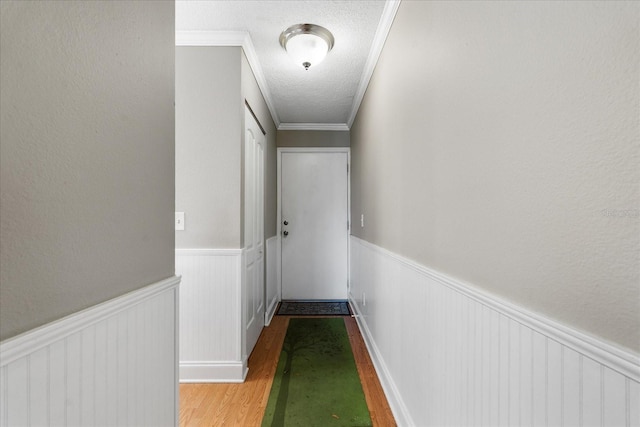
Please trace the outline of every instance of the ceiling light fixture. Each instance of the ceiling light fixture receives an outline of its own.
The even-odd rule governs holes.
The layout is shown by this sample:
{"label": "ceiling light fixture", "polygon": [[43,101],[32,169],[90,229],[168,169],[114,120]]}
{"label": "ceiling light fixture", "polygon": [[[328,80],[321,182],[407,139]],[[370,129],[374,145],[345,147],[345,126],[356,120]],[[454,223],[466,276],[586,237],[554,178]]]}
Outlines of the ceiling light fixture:
{"label": "ceiling light fixture", "polygon": [[330,31],[323,27],[312,24],[297,24],[288,28],[282,32],[279,39],[282,47],[292,56],[296,63],[301,64],[307,71],[312,64],[317,65],[323,60],[334,45],[334,38]]}

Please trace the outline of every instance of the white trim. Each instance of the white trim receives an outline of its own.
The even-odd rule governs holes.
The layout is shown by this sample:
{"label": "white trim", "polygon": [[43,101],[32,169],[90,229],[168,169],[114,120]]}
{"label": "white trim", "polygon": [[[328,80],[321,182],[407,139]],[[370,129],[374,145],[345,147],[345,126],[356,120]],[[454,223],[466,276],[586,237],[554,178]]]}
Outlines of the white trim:
{"label": "white trim", "polygon": [[80,331],[89,326],[109,318],[115,314],[132,307],[142,302],[171,289],[177,289],[181,279],[179,276],[174,276],[104,302],[27,332],[0,342],[0,360],[3,366],[10,364],[14,361],[33,353]]}
{"label": "white trim", "polygon": [[350,305],[354,312],[353,318],[355,318],[372,361],[376,372],[396,422],[397,426],[413,426],[415,425],[409,412],[390,373],[378,348],[366,323],[363,319],[360,308],[350,291],[348,295]]}
{"label": "white trim", "polygon": [[552,339],[557,342],[582,354],[635,381],[640,382],[640,356],[593,336],[588,335],[540,314],[529,311],[522,307],[504,300],[474,286],[436,271],[354,236],[350,236],[359,244],[393,259],[449,288],[458,292],[514,320],[519,323]]}
{"label": "white trim", "polygon": [[345,123],[282,123],[276,128],[279,130],[306,130],[329,131],[349,131],[349,126]]}
{"label": "white trim", "polygon": [[175,31],[175,46],[238,46],[242,47],[273,119],[276,129],[281,130],[317,130],[348,131],[352,126],[389,33],[394,19],[400,4],[401,0],[387,0],[376,31],[355,95],[347,123],[281,123],[269,88],[249,33],[245,31]]}
{"label": "white trim", "polygon": [[[265,240],[265,252],[267,256],[266,272],[272,265],[275,270],[275,283],[276,291],[271,301],[267,300],[269,296],[266,291],[269,289],[269,273],[265,274],[265,322],[265,326],[269,326],[272,319],[276,312],[277,307],[280,300],[280,293],[278,284],[279,282],[281,264],[280,261],[280,255],[278,251],[279,245],[279,235],[277,234]],[[270,248],[274,249],[271,251],[268,249]]]}
{"label": "white trim", "polygon": [[640,407],[637,356],[594,337],[587,337],[567,326],[502,300],[488,293],[352,236],[351,303],[391,407],[399,425],[468,425],[475,422],[490,425],[640,425]]}
{"label": "white trim", "polygon": [[248,32],[244,31],[176,31],[175,38],[175,46],[237,46],[242,47],[248,62],[252,70],[276,128],[280,126],[280,120],[278,116],[268,84],[261,67],[252,41]]}
{"label": "white trim", "polygon": [[282,195],[281,184],[282,177],[281,164],[281,159],[283,148],[277,148],[277,176],[276,187],[277,209],[276,218],[277,222],[276,227],[276,236],[278,236],[277,246],[276,247],[278,259],[277,278],[276,286],[277,288],[278,300],[282,302],[282,224],[282,212],[281,199]]}
{"label": "white trim", "polygon": [[247,308],[245,305],[247,299],[246,282],[247,284],[246,273],[247,251],[243,248],[237,271],[237,276],[240,280],[238,290],[236,294],[236,304],[240,311],[240,358],[246,367],[248,365],[247,340],[246,341],[247,332]]}
{"label": "white trim", "polygon": [[180,362],[180,383],[241,383],[245,381],[248,371],[246,363],[235,361],[217,361],[213,362],[201,361]]}
{"label": "white trim", "polygon": [[387,0],[372,43],[368,58],[363,71],[359,86],[356,92],[347,124],[348,128],[352,126],[361,104],[383,48],[391,28],[394,19],[400,4],[400,0]]}
{"label": "white trim", "polygon": [[[244,318],[242,280],[245,252],[240,249],[176,249],[176,271],[184,277],[180,290],[181,324],[179,371],[179,381],[197,382],[201,381],[212,382],[243,381],[245,374],[243,373],[247,366],[244,356],[243,330]],[[228,368],[233,365],[240,368]]]}
{"label": "white trim", "polygon": [[[180,349],[180,289],[178,286],[174,291],[174,317],[175,321],[174,326],[174,380],[174,403],[176,410],[175,409],[174,425],[179,426],[180,409],[179,373]],[[180,281],[181,281],[181,277],[178,276]]]}
{"label": "white trim", "polygon": [[265,327],[270,325],[271,322],[276,312],[276,308],[277,308],[279,302],[279,298],[276,297],[271,304],[267,309],[265,313]]}
{"label": "white trim", "polygon": [[[179,418],[178,359],[178,289],[181,277],[173,276],[73,314],[0,343],[0,425],[107,425],[116,423],[120,425],[176,425]],[[127,402],[136,402],[135,407],[127,406]],[[154,390],[150,394],[143,390]]]}
{"label": "white trim", "polygon": [[247,32],[242,47],[248,62],[252,70],[257,83],[263,96],[265,102],[270,112],[276,128],[280,125],[280,121],[268,84],[261,66],[251,39]]}
{"label": "white trim", "polygon": [[238,256],[242,254],[243,249],[175,249],[176,256]]}

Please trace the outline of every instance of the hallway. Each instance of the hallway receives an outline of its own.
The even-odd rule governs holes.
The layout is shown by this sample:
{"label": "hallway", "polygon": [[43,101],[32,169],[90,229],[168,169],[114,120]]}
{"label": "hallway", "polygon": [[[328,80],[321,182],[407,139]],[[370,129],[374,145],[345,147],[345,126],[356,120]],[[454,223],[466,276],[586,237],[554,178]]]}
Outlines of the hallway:
{"label": "hallway", "polygon": [[[282,298],[282,240],[304,221],[283,217],[278,152],[284,149],[347,149],[350,157],[345,172],[349,175],[348,266],[347,296],[397,426],[640,426],[640,79],[640,1],[535,2],[370,0],[330,1],[0,1],[0,15],[0,427],[28,425],[177,426],[226,421],[226,425],[258,424],[277,351],[278,319],[263,333],[264,353],[250,350]],[[290,60],[278,37],[289,26],[307,21],[331,30],[336,44],[323,63],[308,70]],[[376,11],[387,19],[374,18],[370,32],[376,43],[355,44],[348,34],[365,34],[352,20]],[[353,72],[355,91],[345,90],[345,62],[356,65],[358,56],[365,72]],[[270,27],[245,26],[247,14],[270,20]],[[339,5],[353,10],[322,19],[326,7]],[[249,373],[247,384],[187,386],[178,383],[242,382]],[[222,10],[239,9],[233,27]],[[246,126],[248,107],[259,127]],[[373,403],[377,424],[388,423]],[[320,97],[330,101],[324,110],[315,107]],[[287,13],[266,11],[271,3]],[[302,95],[293,96],[298,81]]]}

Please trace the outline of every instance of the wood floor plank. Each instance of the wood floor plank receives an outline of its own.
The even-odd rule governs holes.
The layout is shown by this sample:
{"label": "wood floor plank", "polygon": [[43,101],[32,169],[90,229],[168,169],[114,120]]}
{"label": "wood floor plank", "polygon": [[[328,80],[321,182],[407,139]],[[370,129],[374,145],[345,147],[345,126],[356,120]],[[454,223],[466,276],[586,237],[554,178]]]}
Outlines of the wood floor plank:
{"label": "wood floor plank", "polygon": [[345,324],[354,356],[372,421],[373,426],[396,426],[396,423],[372,362],[356,321],[354,317],[345,317]]}
{"label": "wood floor plank", "polygon": [[[224,426],[260,427],[267,404],[280,353],[291,316],[275,316],[269,326],[265,327],[249,359],[249,372],[244,383],[240,384],[227,383],[187,384],[180,384],[180,412],[179,419],[180,427]],[[396,424],[363,340],[356,322],[354,318],[345,315],[344,320],[373,424],[374,426],[391,427]]]}

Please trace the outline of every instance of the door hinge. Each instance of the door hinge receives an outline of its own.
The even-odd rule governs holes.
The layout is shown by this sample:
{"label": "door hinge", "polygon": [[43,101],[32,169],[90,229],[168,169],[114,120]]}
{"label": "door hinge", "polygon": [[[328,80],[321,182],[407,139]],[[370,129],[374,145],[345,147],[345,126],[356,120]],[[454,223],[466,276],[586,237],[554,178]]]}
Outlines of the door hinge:
{"label": "door hinge", "polygon": [[349,173],[349,164],[347,164],[347,173]]}

